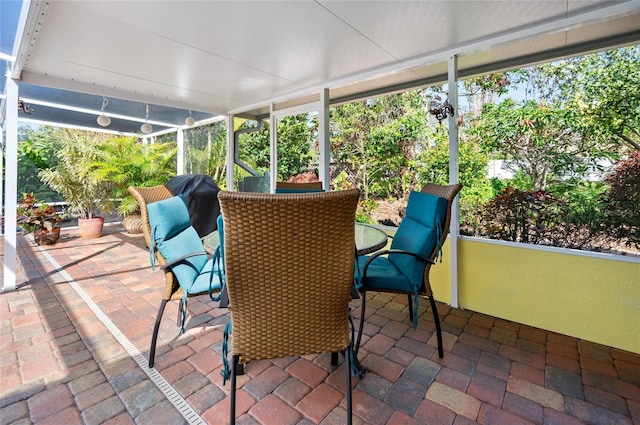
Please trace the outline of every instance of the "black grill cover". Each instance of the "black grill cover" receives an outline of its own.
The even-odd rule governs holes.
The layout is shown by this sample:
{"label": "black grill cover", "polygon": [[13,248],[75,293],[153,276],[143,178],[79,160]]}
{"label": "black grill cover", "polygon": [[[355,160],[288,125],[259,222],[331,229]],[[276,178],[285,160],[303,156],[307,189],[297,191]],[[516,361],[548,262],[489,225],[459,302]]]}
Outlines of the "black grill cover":
{"label": "black grill cover", "polygon": [[217,229],[217,225],[216,220],[220,212],[217,195],[220,189],[208,175],[196,174],[182,175],[171,178],[166,185],[174,195],[184,195],[190,215],[192,225],[200,236],[203,237]]}

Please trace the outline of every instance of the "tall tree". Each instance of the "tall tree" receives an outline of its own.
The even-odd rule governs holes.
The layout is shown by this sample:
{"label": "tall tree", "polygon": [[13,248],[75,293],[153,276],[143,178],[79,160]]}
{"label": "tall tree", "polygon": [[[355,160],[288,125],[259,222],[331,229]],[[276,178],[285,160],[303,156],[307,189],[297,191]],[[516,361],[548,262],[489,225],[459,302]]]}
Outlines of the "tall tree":
{"label": "tall tree", "polygon": [[614,151],[621,146],[637,150],[640,149],[640,76],[640,50],[637,45],[568,59],[564,61],[554,62],[520,70],[515,74],[521,83],[526,83],[527,91],[531,96],[576,112],[580,119],[576,124],[576,130],[595,138],[602,145]]}
{"label": "tall tree", "polygon": [[598,160],[609,155],[608,151],[589,135],[578,131],[580,126],[580,117],[575,111],[531,100],[519,104],[509,98],[498,104],[486,104],[476,124],[470,131],[471,135],[490,152],[494,152],[495,158],[507,159],[507,166],[513,171],[519,170],[533,178],[534,190],[545,190],[551,176],[560,177],[582,176],[598,165]]}
{"label": "tall tree", "polygon": [[57,158],[55,153],[60,147],[60,140],[63,136],[62,129],[49,126],[42,126],[37,129],[25,126],[19,128],[18,155],[18,164],[17,186],[19,199],[22,199],[22,193],[33,193],[37,199],[44,201],[62,201],[62,197],[39,179],[38,174],[39,170],[47,169],[57,164]]}
{"label": "tall tree", "polygon": [[[308,114],[300,114],[295,116],[287,116],[280,120],[278,126],[278,179],[286,179],[294,175],[307,172],[315,157],[315,146],[317,122],[310,118]],[[240,159],[259,172],[268,172],[270,168],[270,126],[265,122],[263,128],[259,131],[242,135],[239,144],[239,151]],[[248,123],[244,125],[252,125]]]}
{"label": "tall tree", "polygon": [[221,187],[225,186],[226,164],[226,126],[224,121],[220,121],[212,124],[191,128],[185,131],[185,171],[189,174],[204,174],[208,175]]}
{"label": "tall tree", "polygon": [[427,115],[424,95],[423,91],[416,90],[338,106],[331,110],[332,133],[331,142],[332,157],[335,162],[348,163],[352,170],[356,170],[364,198],[375,197],[386,197],[403,198],[410,189],[416,186],[417,177],[415,156],[427,145],[426,130]]}

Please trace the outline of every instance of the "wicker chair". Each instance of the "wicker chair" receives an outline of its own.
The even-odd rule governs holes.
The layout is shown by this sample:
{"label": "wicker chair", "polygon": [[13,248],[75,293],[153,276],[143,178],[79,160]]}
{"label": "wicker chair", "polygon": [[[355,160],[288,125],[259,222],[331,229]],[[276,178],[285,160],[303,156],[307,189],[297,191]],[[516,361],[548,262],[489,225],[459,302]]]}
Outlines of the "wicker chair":
{"label": "wicker chair", "polygon": [[318,192],[323,191],[322,182],[317,181],[315,182],[302,182],[298,183],[282,182],[276,182],[276,188],[275,193],[279,194],[294,193],[299,193]]}
{"label": "wicker chair", "polygon": [[[164,290],[154,326],[151,343],[149,357],[149,366],[151,369],[154,365],[157,338],[160,324],[166,305],[168,301],[182,301],[184,292],[171,268],[167,267],[167,261],[159,251],[155,251],[155,255],[157,263],[162,269],[164,273]],[[159,185],[150,187],[129,187],[128,190],[139,204],[142,220],[142,230],[147,247],[152,245],[151,227],[150,226],[148,210],[147,206],[152,203],[169,199],[174,196],[170,190],[164,185]],[[197,293],[188,293],[189,297],[208,294],[208,290]],[[180,303],[180,308],[177,321],[179,327],[182,315],[182,303]]]}
{"label": "wicker chair", "polygon": [[[365,315],[366,291],[371,290],[383,292],[406,293],[408,297],[409,319],[417,326],[418,297],[425,297],[429,299],[435,323],[439,357],[443,358],[442,336],[441,327],[429,277],[431,267],[439,255],[441,247],[447,237],[451,216],[451,209],[454,198],[462,188],[461,184],[443,186],[429,183],[422,188],[421,192],[432,196],[425,197],[411,194],[407,208],[407,215],[400,225],[389,250],[379,251],[369,256],[363,256],[358,259],[359,267],[355,275],[361,284],[360,290],[362,296],[361,317],[355,350],[357,354],[360,345]],[[431,236],[420,239],[426,235]]]}
{"label": "wicker chair", "polygon": [[[236,368],[250,361],[329,352],[333,353],[344,352],[350,353],[349,307],[354,265],[354,223],[359,191],[353,190],[316,193],[274,195],[237,192],[220,192],[219,198],[224,224],[224,245],[225,267],[232,323],[232,351],[230,409],[231,424],[235,423]],[[346,391],[348,416],[347,423],[351,424],[351,355],[345,355],[347,371]]]}

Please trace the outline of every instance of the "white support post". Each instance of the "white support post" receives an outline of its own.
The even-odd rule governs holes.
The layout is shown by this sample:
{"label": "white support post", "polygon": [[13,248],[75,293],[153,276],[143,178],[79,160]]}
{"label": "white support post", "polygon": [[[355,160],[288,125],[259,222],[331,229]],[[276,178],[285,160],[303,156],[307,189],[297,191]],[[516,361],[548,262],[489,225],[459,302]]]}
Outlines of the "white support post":
{"label": "white support post", "polygon": [[275,189],[278,176],[278,148],[277,127],[278,119],[274,111],[274,106],[273,102],[270,106],[270,193],[275,193]]}
{"label": "white support post", "polygon": [[176,175],[183,175],[185,171],[184,168],[184,130],[177,128],[177,162]]}
{"label": "white support post", "polygon": [[[453,107],[454,113],[450,115],[448,120],[449,134],[449,181],[451,185],[459,182],[459,150],[458,127],[458,101],[457,78],[457,55],[451,55],[448,60],[448,97],[450,105]],[[459,207],[458,196],[453,203],[452,207],[450,227],[449,231],[450,249],[451,302],[451,306],[455,308],[459,307],[458,292],[458,252],[459,230]]]}
{"label": "white support post", "polygon": [[329,109],[330,103],[329,89],[325,88],[321,93],[320,100],[320,104],[318,120],[318,132],[319,154],[319,178],[322,183],[325,191],[329,191],[330,189],[331,178],[330,173],[330,142],[329,119],[330,113]]}
{"label": "white support post", "polygon": [[5,205],[4,216],[5,222],[3,280],[3,292],[15,290],[16,286],[17,258],[17,227],[16,220],[17,216],[16,212],[17,204],[17,174],[18,114],[17,108],[18,100],[18,85],[16,81],[10,78],[6,78],[6,91],[7,95],[6,102],[6,159],[5,196]]}
{"label": "white support post", "polygon": [[226,167],[226,181],[227,191],[235,191],[234,183],[234,169],[235,147],[234,140],[235,136],[234,131],[234,115],[230,114],[227,118],[227,144]]}
{"label": "white support post", "polygon": [[[4,219],[4,210],[5,202],[4,189],[4,185],[0,183],[0,218]],[[3,176],[5,172],[5,167],[4,156],[0,160],[0,182],[4,182]],[[0,147],[5,147],[4,134],[4,127],[0,125]],[[0,228],[0,236],[4,236],[4,224]],[[0,149],[1,152],[4,149]]]}

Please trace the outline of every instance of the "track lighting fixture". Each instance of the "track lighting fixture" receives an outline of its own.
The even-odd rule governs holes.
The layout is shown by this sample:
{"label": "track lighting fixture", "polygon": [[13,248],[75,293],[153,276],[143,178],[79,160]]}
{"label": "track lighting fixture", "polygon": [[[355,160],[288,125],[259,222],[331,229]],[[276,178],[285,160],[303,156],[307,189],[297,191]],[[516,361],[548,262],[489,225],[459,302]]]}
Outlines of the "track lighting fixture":
{"label": "track lighting fixture", "polygon": [[109,126],[111,123],[111,118],[103,113],[105,108],[108,104],[108,100],[104,97],[103,96],[103,101],[101,109],[101,113],[102,114],[97,117],[97,122],[100,126],[105,127]]}
{"label": "track lighting fixture", "polygon": [[152,125],[148,123],[149,111],[149,107],[147,103],[146,108],[146,115],[145,122],[140,128],[142,133],[144,134],[148,134],[152,132],[154,130],[153,129]]}

